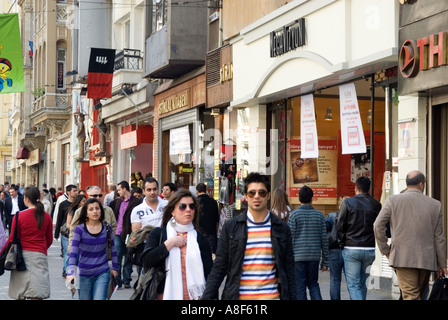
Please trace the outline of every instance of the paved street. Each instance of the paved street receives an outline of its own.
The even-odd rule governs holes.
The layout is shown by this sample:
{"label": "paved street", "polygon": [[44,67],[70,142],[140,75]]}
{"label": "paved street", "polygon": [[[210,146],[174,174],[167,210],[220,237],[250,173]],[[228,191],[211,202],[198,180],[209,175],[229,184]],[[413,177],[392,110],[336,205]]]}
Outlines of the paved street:
{"label": "paved street", "polygon": [[[73,300],[72,295],[69,289],[66,288],[65,284],[65,280],[62,276],[62,259],[60,256],[60,242],[55,241],[48,251],[48,256],[50,271],[51,295],[49,300]],[[319,272],[319,282],[322,295],[324,300],[329,300],[329,272]],[[7,270],[4,275],[0,277],[0,300],[12,300],[8,295],[9,278],[10,276]],[[390,293],[382,290],[369,290],[367,297],[368,300],[392,300]],[[134,290],[132,289],[118,289],[112,299],[113,300],[128,300],[131,296]],[[341,294],[343,300],[349,300],[349,297],[345,282],[342,285]],[[133,278],[132,286],[136,277],[135,268],[134,267]],[[74,299],[78,300],[77,294]]]}

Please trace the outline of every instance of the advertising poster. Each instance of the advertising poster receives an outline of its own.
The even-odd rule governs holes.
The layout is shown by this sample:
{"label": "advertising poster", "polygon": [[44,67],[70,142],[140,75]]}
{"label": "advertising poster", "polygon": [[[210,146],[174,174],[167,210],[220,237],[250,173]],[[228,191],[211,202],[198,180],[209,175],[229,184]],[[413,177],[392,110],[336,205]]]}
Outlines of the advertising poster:
{"label": "advertising poster", "polygon": [[303,158],[319,158],[318,142],[316,122],[315,112],[313,99],[313,95],[309,94],[311,95],[306,95],[301,98],[301,131],[302,137],[305,137],[301,141],[301,150]]}
{"label": "advertising poster", "polygon": [[[355,195],[354,189],[356,180],[361,176],[365,176],[372,179],[372,164],[370,152],[370,131],[365,130],[364,134],[366,146],[366,153],[362,154],[343,154],[339,151],[338,156],[337,181],[338,189],[337,196],[340,197],[347,196],[351,197]],[[377,131],[379,132],[375,132],[374,141],[374,160],[373,162],[374,168],[373,172],[374,176],[374,197],[378,200],[381,196],[385,166],[384,160],[385,158],[385,137],[384,132]],[[339,135],[339,143],[341,143],[341,135]]]}
{"label": "advertising poster", "polygon": [[290,151],[288,155],[287,167],[288,173],[290,203],[295,204],[300,204],[298,193],[301,187],[306,185],[313,189],[314,195],[313,204],[326,204],[333,205],[337,203],[337,176],[338,160],[337,139],[334,137],[320,137],[318,141],[319,151],[319,158],[303,158],[301,155],[301,141],[300,137],[291,137],[290,144]]}
{"label": "advertising poster", "polygon": [[358,102],[354,83],[339,86],[340,100],[341,140],[342,154],[351,154],[366,153],[366,147],[360,115]]}

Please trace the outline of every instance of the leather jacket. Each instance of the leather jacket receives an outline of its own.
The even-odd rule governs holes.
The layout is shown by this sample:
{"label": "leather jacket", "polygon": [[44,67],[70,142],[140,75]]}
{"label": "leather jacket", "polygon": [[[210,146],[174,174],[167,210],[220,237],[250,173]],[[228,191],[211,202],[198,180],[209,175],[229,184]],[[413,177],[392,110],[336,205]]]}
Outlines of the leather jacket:
{"label": "leather jacket", "polygon": [[346,199],[342,202],[337,221],[338,235],[338,241],[341,248],[349,246],[354,247],[375,247],[375,239],[373,225],[381,209],[381,204],[367,193],[360,193],[351,198]]}
{"label": "leather jacket", "polygon": [[[203,295],[202,299],[206,300],[211,299],[218,299],[218,292],[221,284],[226,276],[226,281],[221,298],[224,300],[234,300],[239,299],[239,290],[248,232],[247,223],[247,211],[227,221],[224,225],[219,239],[216,257],[212,270],[207,280],[206,288]],[[271,213],[271,239],[274,252],[279,285],[280,298],[286,300],[296,300],[296,295],[294,264],[294,256],[292,246],[291,232],[287,224]]]}

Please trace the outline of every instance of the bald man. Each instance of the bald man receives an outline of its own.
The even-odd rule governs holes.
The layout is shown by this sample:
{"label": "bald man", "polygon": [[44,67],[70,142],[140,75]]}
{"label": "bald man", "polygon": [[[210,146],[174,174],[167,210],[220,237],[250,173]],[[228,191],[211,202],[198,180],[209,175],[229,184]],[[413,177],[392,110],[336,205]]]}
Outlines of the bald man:
{"label": "bald man", "polygon": [[[374,230],[379,249],[389,260],[389,266],[395,268],[399,285],[404,300],[423,300],[428,286],[431,272],[437,271],[439,277],[446,273],[446,242],[443,229],[443,218],[440,201],[431,198],[423,194],[426,182],[424,174],[418,171],[410,171],[406,178],[407,189],[403,193],[388,197],[374,224]],[[392,244],[387,244],[386,226],[389,221],[392,237]]]}

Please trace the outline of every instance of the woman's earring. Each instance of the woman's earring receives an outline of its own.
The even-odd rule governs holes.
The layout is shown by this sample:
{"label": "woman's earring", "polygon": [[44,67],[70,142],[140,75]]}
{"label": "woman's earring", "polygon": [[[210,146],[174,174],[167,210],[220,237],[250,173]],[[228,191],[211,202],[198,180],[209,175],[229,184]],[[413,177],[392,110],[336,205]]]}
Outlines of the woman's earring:
{"label": "woman's earring", "polygon": [[176,224],[176,222],[174,218],[175,217],[173,217],[170,222],[172,227],[174,228]]}

